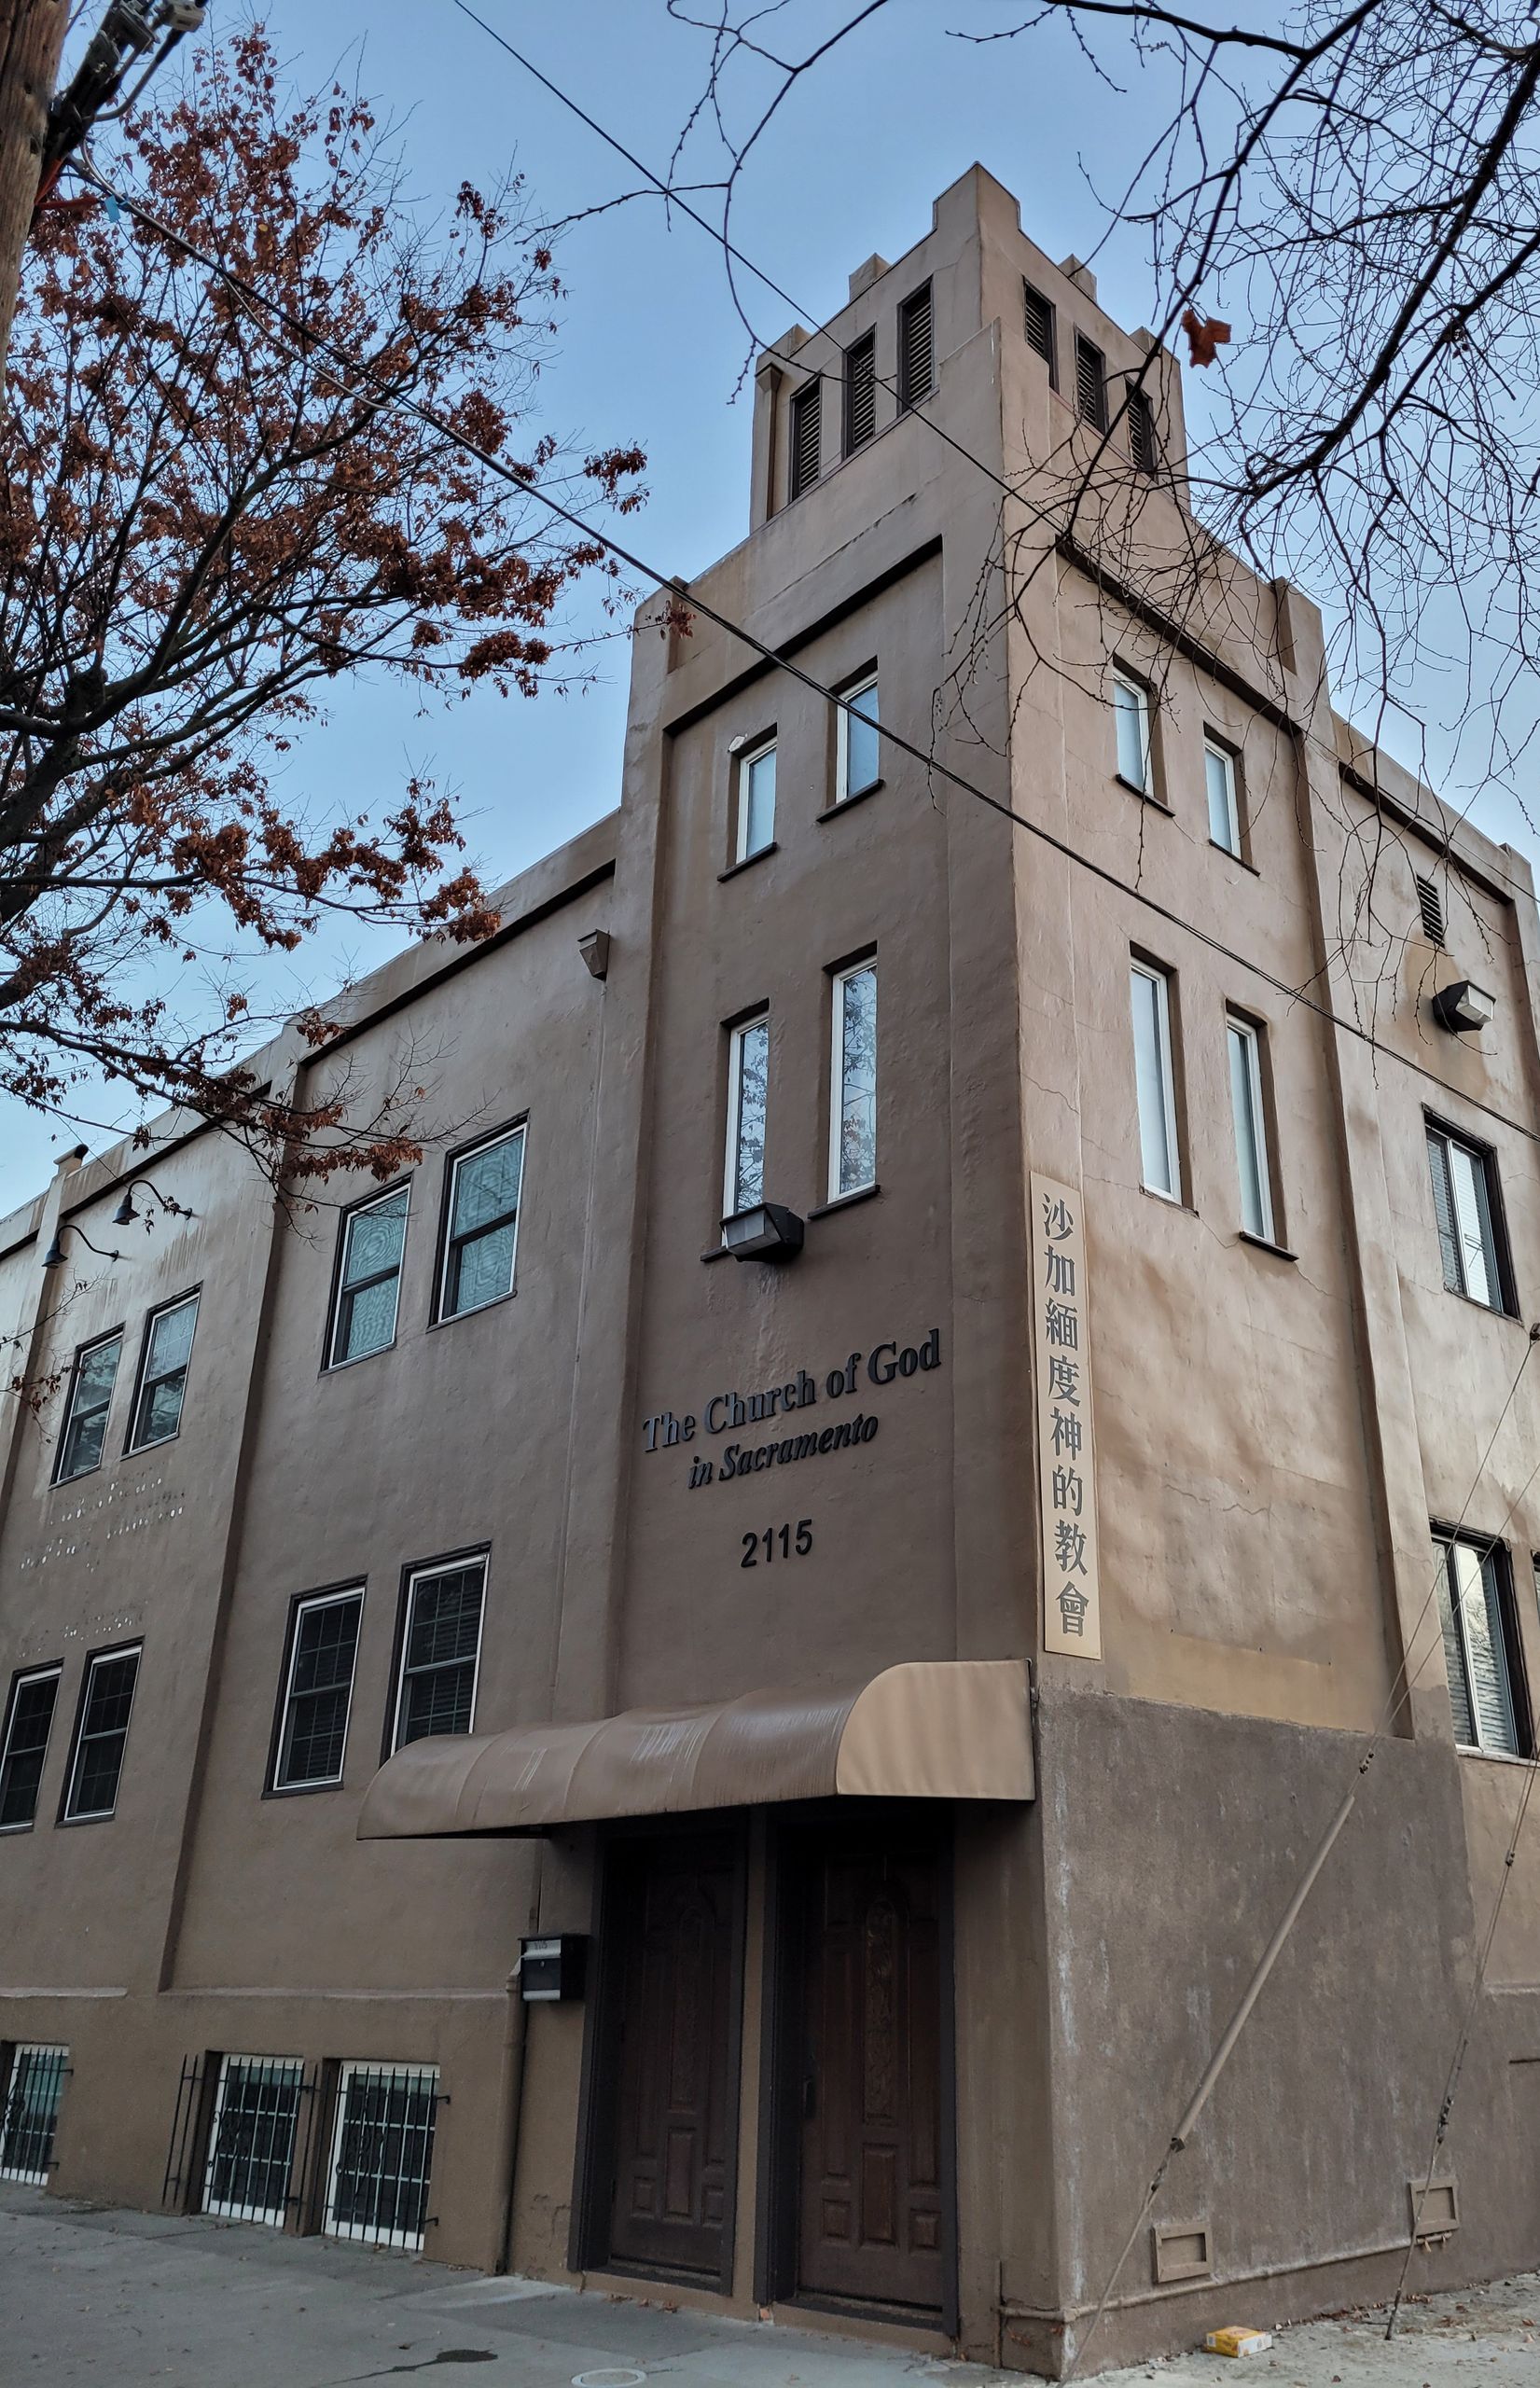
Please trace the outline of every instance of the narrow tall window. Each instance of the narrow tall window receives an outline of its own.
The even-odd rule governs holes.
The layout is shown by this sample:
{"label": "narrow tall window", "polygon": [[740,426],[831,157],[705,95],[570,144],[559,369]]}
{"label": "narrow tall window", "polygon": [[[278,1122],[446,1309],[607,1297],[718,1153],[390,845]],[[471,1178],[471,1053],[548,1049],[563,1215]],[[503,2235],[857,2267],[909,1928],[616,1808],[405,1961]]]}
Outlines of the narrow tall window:
{"label": "narrow tall window", "polygon": [[35,1822],[42,1774],[56,1706],[62,1670],[58,1663],[18,1673],[12,1681],[0,1751],[0,1831],[24,1829]]}
{"label": "narrow tall window", "polygon": [[816,377],[793,394],[790,411],[790,454],[789,494],[794,500],[818,480],[821,467],[821,423],[823,394],[822,378]]}
{"label": "narrow tall window", "polygon": [[1491,1156],[1430,1123],[1426,1134],[1435,1207],[1446,1288],[1498,1311],[1511,1308],[1506,1290],[1507,1274],[1497,1232]]}
{"label": "narrow tall window", "polygon": [[877,1159],[877,972],[875,963],[867,962],[837,975],[833,987],[833,1035],[829,1196],[833,1200],[875,1185]]}
{"label": "narrow tall window", "polygon": [[1107,424],[1105,362],[1102,351],[1077,333],[1075,343],[1075,403],[1079,417],[1099,431],[1105,432]]}
{"label": "narrow tall window", "polygon": [[764,1201],[764,1173],[770,1021],[766,1014],[731,1031],[729,1048],[729,1078],[723,1215],[728,1218],[756,1206]]}
{"label": "narrow tall window", "polygon": [[178,1434],[184,1403],[189,1360],[200,1297],[194,1292],[153,1312],[147,1324],[128,1448],[132,1451],[165,1442]]}
{"label": "narrow tall window", "polygon": [[337,1368],[385,1349],[395,1340],[410,1188],[406,1184],[356,1206],[344,1216],[327,1366]]}
{"label": "narrow tall window", "polygon": [[869,331],[846,351],[844,388],[844,442],[846,452],[850,454],[874,438],[876,427],[876,406],[877,385],[875,331]]}
{"label": "narrow tall window", "polygon": [[1529,1755],[1530,1727],[1519,1692],[1516,1624],[1505,1555],[1495,1546],[1439,1535],[1434,1539],[1439,1605],[1455,1738],[1460,1746],[1518,1756]]}
{"label": "narrow tall window", "polygon": [[875,785],[880,778],[879,717],[879,691],[876,674],[841,693],[850,711],[841,706],[837,712],[837,761],[835,800],[838,805]]}
{"label": "narrow tall window", "polygon": [[1205,770],[1211,841],[1237,858],[1242,854],[1235,758],[1231,753],[1213,740],[1205,741]]}
{"label": "narrow tall window", "polygon": [[1131,389],[1128,393],[1126,407],[1130,454],[1136,470],[1153,477],[1158,469],[1158,448],[1154,410],[1148,396],[1143,391]]}
{"label": "narrow tall window", "polygon": [[61,1441],[56,1481],[65,1481],[96,1468],[102,1458],[109,1409],[122,1346],[122,1333],[120,1329],[80,1350],[76,1357]]}
{"label": "narrow tall window", "polygon": [[474,1712],[486,1570],[484,1557],[449,1566],[415,1571],[409,1580],[403,1624],[401,1661],[392,1740],[394,1749],[423,1737],[470,1732]]}
{"label": "narrow tall window", "polygon": [[438,2098],[437,2068],[392,2064],[346,2063],[340,2070],[324,2226],[327,2235],[400,2248],[421,2248],[424,2232]]}
{"label": "narrow tall window", "polygon": [[901,304],[898,312],[898,403],[900,410],[910,409],[930,393],[934,380],[932,306],[932,286],[927,283]]}
{"label": "narrow tall window", "polygon": [[62,1816],[66,1822],[110,1818],[115,1811],[141,1654],[139,1645],[96,1656],[90,1660],[84,1683]]}
{"label": "narrow tall window", "polygon": [[41,2186],[48,2184],[64,2079],[68,2070],[68,2049],[64,2046],[23,2043],[14,2047],[0,2107],[0,2176]]}
{"label": "narrow tall window", "polygon": [[738,756],[736,771],[736,816],[735,860],[742,862],[768,849],[774,840],[776,777],[776,742],[771,738]]}
{"label": "narrow tall window", "polygon": [[1136,962],[1130,969],[1136,1090],[1140,1134],[1142,1184],[1149,1190],[1179,1202],[1181,1192],[1171,1030],[1169,980],[1166,973]]}
{"label": "narrow tall window", "polygon": [[1050,388],[1058,389],[1058,381],[1055,311],[1051,302],[1031,285],[1023,281],[1025,335],[1029,347],[1047,363]]}
{"label": "narrow tall window", "polygon": [[228,2055],[222,2057],[204,2178],[202,2210],[213,2215],[256,2221],[281,2228],[285,2221],[299,2109],[304,2089],[301,2059]]}
{"label": "narrow tall window", "polygon": [[1269,1243],[1276,1242],[1270,1169],[1263,1099],[1260,1034],[1254,1025],[1232,1018],[1227,1022],[1231,1096],[1240,1185],[1242,1223],[1246,1232]]}
{"label": "narrow tall window", "polygon": [[1114,674],[1113,696],[1117,741],[1117,776],[1138,792],[1152,794],[1150,706],[1148,692],[1143,685],[1124,673]]}
{"label": "narrow tall window", "polygon": [[291,1623],[281,1722],[272,1779],[276,1790],[323,1787],[341,1782],[363,1598],[362,1587],[303,1599],[297,1604]]}
{"label": "narrow tall window", "polygon": [[455,1158],[451,1166],[448,1198],[448,1221],[439,1311],[441,1320],[459,1316],[506,1296],[513,1288],[524,1134],[521,1125]]}

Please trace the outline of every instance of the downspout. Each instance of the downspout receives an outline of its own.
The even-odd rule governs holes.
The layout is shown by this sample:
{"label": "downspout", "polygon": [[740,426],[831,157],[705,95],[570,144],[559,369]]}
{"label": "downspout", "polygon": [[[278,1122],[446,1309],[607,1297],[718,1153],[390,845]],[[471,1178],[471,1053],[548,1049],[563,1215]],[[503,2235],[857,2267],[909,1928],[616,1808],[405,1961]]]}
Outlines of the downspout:
{"label": "downspout", "polygon": [[[506,1984],[508,2006],[505,2020],[500,2074],[496,2144],[501,2150],[500,2227],[493,2268],[495,2274],[506,2274],[511,2269],[519,2153],[522,2117],[522,2090],[527,2034],[527,2011],[520,1986],[521,1957],[508,1977]],[[534,1873],[531,1890],[529,1918],[533,1926],[538,1916],[545,1844],[536,1844]]]}

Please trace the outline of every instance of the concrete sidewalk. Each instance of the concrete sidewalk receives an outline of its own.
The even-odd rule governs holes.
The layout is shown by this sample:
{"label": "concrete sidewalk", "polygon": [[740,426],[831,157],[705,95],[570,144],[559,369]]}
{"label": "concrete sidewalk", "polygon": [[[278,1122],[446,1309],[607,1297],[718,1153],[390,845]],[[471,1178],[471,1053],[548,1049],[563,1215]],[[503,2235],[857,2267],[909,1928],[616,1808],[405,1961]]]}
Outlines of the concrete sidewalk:
{"label": "concrete sidewalk", "polygon": [[[470,2369],[492,2388],[640,2388],[665,2376],[684,2388],[900,2388],[916,2379],[938,2388],[991,2388],[1020,2378],[813,2334],[744,2324],[518,2281],[461,2273],[433,2264],[243,2226],[86,2207],[0,2184],[0,2388],[352,2388],[444,2367]],[[1154,2381],[1165,2388],[1224,2388],[1234,2379],[1285,2388],[1540,2388],[1540,2276],[1410,2305],[1394,2344],[1384,2345],[1382,2314],[1316,2323],[1281,2333],[1270,2354],[1239,2365],[1199,2354],[1101,2376],[1105,2388]]]}

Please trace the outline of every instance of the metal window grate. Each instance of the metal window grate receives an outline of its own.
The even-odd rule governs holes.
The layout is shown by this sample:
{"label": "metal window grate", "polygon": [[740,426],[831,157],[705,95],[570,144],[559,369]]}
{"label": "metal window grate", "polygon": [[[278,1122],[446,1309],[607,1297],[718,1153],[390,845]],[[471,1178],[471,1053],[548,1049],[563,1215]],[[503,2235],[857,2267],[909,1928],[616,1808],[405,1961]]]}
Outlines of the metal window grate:
{"label": "metal window grate", "polygon": [[46,2187],[53,2161],[53,2146],[64,2080],[71,2071],[66,2046],[19,2043],[13,2049],[6,2081],[3,2108],[0,2112],[0,2176]]}
{"label": "metal window grate", "polygon": [[1158,468],[1158,452],[1154,411],[1148,396],[1144,392],[1130,390],[1127,400],[1128,431],[1131,456],[1136,469],[1152,477]]}
{"label": "metal window grate", "polygon": [[216,2097],[205,2164],[201,2207],[203,2212],[229,2219],[253,2220],[282,2228],[296,2192],[290,2190],[301,2116],[313,2091],[300,2059],[225,2055],[220,2061]]}
{"label": "metal window grate", "polygon": [[796,499],[819,479],[821,465],[822,378],[816,377],[793,395],[791,411],[790,497]]}
{"label": "metal window grate", "polygon": [[1444,909],[1440,892],[1435,882],[1419,874],[1414,874],[1422,928],[1424,936],[1430,943],[1441,949],[1445,944],[1446,931]]}
{"label": "metal window grate", "polygon": [[844,442],[847,454],[853,452],[875,437],[877,378],[874,330],[852,344],[845,358],[845,421]]}
{"label": "metal window grate", "polygon": [[901,304],[898,319],[898,403],[901,410],[911,408],[930,393],[934,382],[932,292],[928,283]]}
{"label": "metal window grate", "polygon": [[1080,335],[1075,337],[1076,409],[1081,418],[1100,432],[1107,429],[1105,377],[1105,365],[1102,352]]}
{"label": "metal window grate", "polygon": [[1050,388],[1058,389],[1058,381],[1054,307],[1045,296],[1024,281],[1023,288],[1025,334],[1029,347],[1047,364]]}
{"label": "metal window grate", "polygon": [[324,2228],[327,2234],[383,2246],[421,2248],[425,2228],[437,2106],[442,2103],[436,2066],[344,2064],[340,2081]]}

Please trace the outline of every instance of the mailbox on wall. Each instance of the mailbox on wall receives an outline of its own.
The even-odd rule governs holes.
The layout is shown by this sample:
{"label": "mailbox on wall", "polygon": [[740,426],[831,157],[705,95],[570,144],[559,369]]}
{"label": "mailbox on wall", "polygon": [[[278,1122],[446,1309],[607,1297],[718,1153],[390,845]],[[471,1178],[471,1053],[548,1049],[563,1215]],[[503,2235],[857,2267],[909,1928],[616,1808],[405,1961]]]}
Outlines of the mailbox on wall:
{"label": "mailbox on wall", "polygon": [[524,2003],[576,2001],[583,1996],[588,1935],[562,1934],[525,1937],[520,1944],[520,1992]]}

